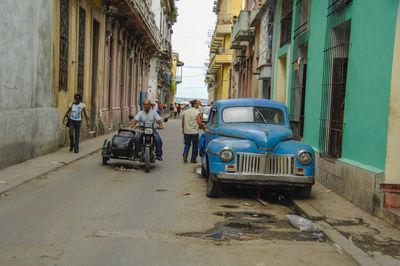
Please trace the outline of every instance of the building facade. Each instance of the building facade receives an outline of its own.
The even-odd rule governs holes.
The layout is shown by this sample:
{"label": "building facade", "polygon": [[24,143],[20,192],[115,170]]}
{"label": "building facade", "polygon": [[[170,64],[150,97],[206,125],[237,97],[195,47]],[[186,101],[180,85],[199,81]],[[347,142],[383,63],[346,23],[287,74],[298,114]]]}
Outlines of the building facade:
{"label": "building facade", "polygon": [[[285,103],[289,109],[292,128],[296,138],[312,145],[317,152],[316,161],[316,178],[321,182],[357,205],[370,212],[382,216],[386,215],[383,206],[384,199],[380,187],[381,183],[399,184],[400,171],[393,163],[395,144],[399,139],[399,134],[393,131],[399,121],[393,103],[397,98],[396,86],[398,77],[396,70],[398,58],[396,52],[398,48],[398,18],[399,2],[346,0],[299,1],[279,0],[276,5],[275,27],[276,37],[273,41],[273,58],[272,98]],[[374,10],[374,20],[367,17],[368,10]]]}
{"label": "building facade", "polygon": [[179,54],[175,52],[173,52],[172,55],[172,64],[171,71],[172,79],[172,83],[170,95],[170,104],[175,104],[175,97],[177,89],[177,85],[181,83],[182,83],[182,67],[184,66],[184,62],[180,61],[179,58]]}
{"label": "building facade", "polygon": [[[87,108],[90,128],[82,127],[82,138],[88,137],[110,131],[129,121],[129,115],[137,113],[144,99],[149,97],[149,84],[150,62],[153,57],[162,58],[167,64],[167,71],[170,71],[171,51],[170,39],[172,21],[176,20],[176,11],[173,0],[60,0],[14,1],[5,0],[0,3],[0,25],[2,55],[0,77],[0,114],[1,132],[0,148],[10,152],[0,154],[0,167],[11,165],[48,152],[54,151],[68,142],[68,133],[62,122],[64,115],[72,101],[74,93],[80,93]],[[162,10],[157,19],[152,9],[158,3]],[[167,89],[169,94],[170,84]]]}
{"label": "building facade", "polygon": [[[210,61],[208,67],[207,75],[205,81],[208,85],[209,96],[212,96],[212,101],[220,99],[227,99],[229,94],[230,69],[232,62],[232,56],[233,52],[230,48],[231,36],[231,30],[234,21],[238,16],[244,2],[240,0],[219,0],[215,2],[214,11],[217,15],[217,23],[212,38],[210,46]],[[211,91],[213,95],[209,95]]]}

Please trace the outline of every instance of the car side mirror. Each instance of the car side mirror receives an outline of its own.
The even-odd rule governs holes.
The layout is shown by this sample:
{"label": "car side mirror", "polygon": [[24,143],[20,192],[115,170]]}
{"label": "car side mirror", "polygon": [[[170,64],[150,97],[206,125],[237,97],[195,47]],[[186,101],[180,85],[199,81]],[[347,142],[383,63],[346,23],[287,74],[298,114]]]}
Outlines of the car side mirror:
{"label": "car side mirror", "polygon": [[163,122],[168,122],[168,118],[167,117],[163,119]]}
{"label": "car side mirror", "polygon": [[132,115],[130,115],[128,116],[129,120],[133,120],[134,118],[134,116]]}

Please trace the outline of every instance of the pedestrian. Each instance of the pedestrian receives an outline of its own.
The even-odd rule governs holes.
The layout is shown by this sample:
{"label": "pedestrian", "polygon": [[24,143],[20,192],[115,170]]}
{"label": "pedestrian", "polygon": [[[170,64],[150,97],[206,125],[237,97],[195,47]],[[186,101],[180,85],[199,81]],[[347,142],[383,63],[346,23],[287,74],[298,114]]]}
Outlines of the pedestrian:
{"label": "pedestrian", "polygon": [[183,159],[184,163],[187,163],[188,153],[192,144],[192,150],[191,163],[197,163],[196,159],[198,155],[199,133],[199,127],[205,131],[205,127],[201,120],[201,116],[199,110],[200,101],[196,100],[192,100],[192,108],[184,111],[182,119],[182,132],[184,135],[184,141],[185,147],[184,145]]}
{"label": "pedestrian", "polygon": [[175,120],[177,116],[177,108],[176,103],[172,105],[174,106],[172,107],[173,109],[173,113]]}
{"label": "pedestrian", "polygon": [[71,103],[64,117],[65,120],[65,118],[69,118],[69,129],[70,147],[69,151],[72,152],[73,149],[75,153],[79,153],[79,141],[80,131],[82,120],[82,111],[84,115],[86,120],[86,124],[87,128],[89,128],[89,124],[88,117],[86,111],[86,106],[82,101],[82,96],[78,93],[74,95],[74,102]]}
{"label": "pedestrian", "polygon": [[182,109],[180,104],[178,104],[177,108],[178,118],[180,115],[181,109]]}
{"label": "pedestrian", "polygon": [[[151,104],[149,100],[144,100],[143,102],[144,110],[141,111],[136,115],[132,124],[132,128],[136,128],[137,123],[150,123],[154,124],[156,121],[159,125],[159,129],[163,129],[163,126],[161,118],[155,110],[151,109]],[[162,162],[162,141],[160,136],[158,132],[154,129],[154,139],[156,146],[156,159]],[[139,159],[139,152],[141,151],[142,139],[142,134],[137,133],[134,140],[135,144],[135,159]]]}

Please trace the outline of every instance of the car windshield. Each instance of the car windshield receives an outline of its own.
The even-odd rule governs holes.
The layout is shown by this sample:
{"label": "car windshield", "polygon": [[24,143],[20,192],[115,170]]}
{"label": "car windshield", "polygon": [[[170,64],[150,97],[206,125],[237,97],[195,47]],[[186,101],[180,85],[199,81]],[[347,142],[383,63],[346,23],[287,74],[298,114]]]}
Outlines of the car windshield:
{"label": "car windshield", "polygon": [[254,123],[281,124],[285,124],[285,118],[283,110],[275,108],[269,107],[259,106],[254,107],[229,107],[224,109],[222,113],[222,120],[226,123],[236,123],[241,122]]}

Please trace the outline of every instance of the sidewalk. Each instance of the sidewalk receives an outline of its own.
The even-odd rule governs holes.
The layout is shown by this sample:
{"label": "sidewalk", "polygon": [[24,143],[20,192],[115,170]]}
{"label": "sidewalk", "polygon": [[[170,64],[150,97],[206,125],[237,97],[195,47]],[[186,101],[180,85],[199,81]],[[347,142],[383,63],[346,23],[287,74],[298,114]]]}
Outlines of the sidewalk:
{"label": "sidewalk", "polygon": [[[0,195],[17,186],[23,183],[41,176],[58,168],[71,163],[101,149],[105,139],[110,138],[116,133],[114,132],[108,134],[99,136],[91,139],[88,139],[80,143],[80,153],[69,152],[69,147],[62,148],[53,153],[37,157],[21,163],[6,168],[0,169]],[[98,161],[101,161],[100,156]]]}
{"label": "sidewalk", "polygon": [[371,215],[317,182],[313,187],[311,199],[305,200],[295,200],[294,203],[297,209],[322,227],[325,234],[340,247],[338,253],[341,249],[350,255],[361,265],[400,265],[400,230],[379,218]]}

